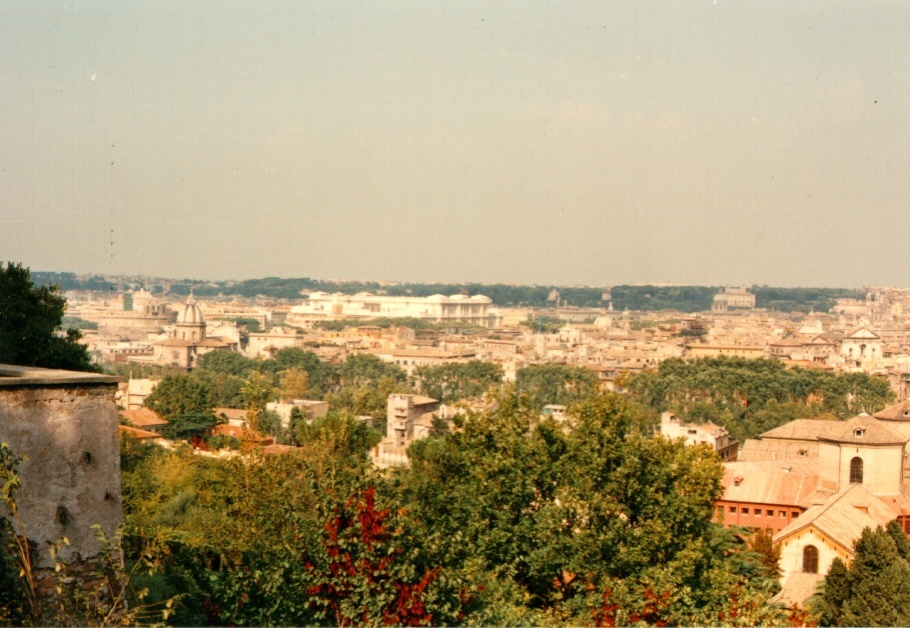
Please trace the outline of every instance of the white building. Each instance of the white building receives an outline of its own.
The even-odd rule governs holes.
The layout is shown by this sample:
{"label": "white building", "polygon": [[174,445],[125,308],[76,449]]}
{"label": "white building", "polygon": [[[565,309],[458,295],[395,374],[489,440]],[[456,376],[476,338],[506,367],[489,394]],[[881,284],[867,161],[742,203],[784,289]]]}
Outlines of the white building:
{"label": "white building", "polygon": [[698,424],[692,424],[686,423],[670,412],[662,412],[661,417],[660,432],[662,436],[672,440],[679,438],[685,439],[686,445],[706,444],[712,447],[720,456],[722,460],[728,461],[736,460],[738,451],[738,441],[732,439],[727,429],[710,422]]}
{"label": "white building", "polygon": [[495,327],[501,323],[501,316],[498,310],[491,307],[491,298],[481,295],[468,296],[460,294],[449,296],[439,294],[428,297],[404,297],[380,296],[364,292],[352,296],[339,293],[332,294],[316,292],[311,294],[306,303],[293,307],[288,317],[288,324],[303,324],[315,318],[331,319],[346,318],[398,318],[409,317],[436,322],[465,322],[487,327]]}
{"label": "white building", "polygon": [[731,308],[742,309],[751,309],[755,307],[756,299],[755,295],[749,292],[746,286],[734,287],[727,286],[718,294],[713,297],[712,311],[726,311]]}

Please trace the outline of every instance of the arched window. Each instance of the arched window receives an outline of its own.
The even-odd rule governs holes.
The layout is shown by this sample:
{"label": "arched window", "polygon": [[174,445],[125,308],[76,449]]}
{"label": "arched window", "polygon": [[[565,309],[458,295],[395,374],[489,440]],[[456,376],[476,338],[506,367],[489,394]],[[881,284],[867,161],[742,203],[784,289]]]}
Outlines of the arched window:
{"label": "arched window", "polygon": [[813,545],[807,545],[803,551],[803,566],[802,571],[805,573],[818,573],[818,549]]}
{"label": "arched window", "polygon": [[863,460],[859,457],[854,457],[850,463],[850,483],[863,483]]}

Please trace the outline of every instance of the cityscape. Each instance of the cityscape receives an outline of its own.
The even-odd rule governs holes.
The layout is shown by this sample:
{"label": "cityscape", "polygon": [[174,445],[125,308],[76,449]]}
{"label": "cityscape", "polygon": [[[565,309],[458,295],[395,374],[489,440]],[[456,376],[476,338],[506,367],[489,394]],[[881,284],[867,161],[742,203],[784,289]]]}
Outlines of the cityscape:
{"label": "cityscape", "polygon": [[130,2],[0,2],[0,484],[0,626],[910,626],[910,285],[903,253],[908,236],[910,4],[904,2],[540,1]]}

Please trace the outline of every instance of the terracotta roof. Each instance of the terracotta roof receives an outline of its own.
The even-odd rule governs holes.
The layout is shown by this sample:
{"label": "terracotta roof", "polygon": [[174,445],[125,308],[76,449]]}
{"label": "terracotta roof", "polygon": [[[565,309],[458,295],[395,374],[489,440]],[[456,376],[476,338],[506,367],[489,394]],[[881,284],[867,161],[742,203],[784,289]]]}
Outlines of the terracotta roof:
{"label": "terracotta roof", "polygon": [[774,439],[763,440],[753,439],[747,439],[740,448],[737,458],[738,461],[768,461],[818,457],[818,442],[796,442]]}
{"label": "terracotta roof", "polygon": [[224,415],[227,419],[242,420],[246,420],[247,416],[247,410],[243,409],[220,407],[216,407],[214,410],[215,415],[218,416]]}
{"label": "terracotta roof", "polygon": [[155,343],[160,346],[173,347],[189,347],[195,345],[192,342],[181,339],[171,338]]}
{"label": "terracotta roof", "polygon": [[827,495],[831,492],[824,492],[817,471],[818,459],[791,459],[784,461],[739,461],[725,463],[723,481],[724,489],[723,500],[741,502],[768,504],[782,504],[806,507],[818,499],[820,494]]}
{"label": "terracotta roof", "polygon": [[873,414],[872,416],[878,419],[894,421],[910,421],[910,399],[898,403],[890,406],[880,411]]}
{"label": "terracotta roof", "polygon": [[761,439],[786,439],[795,440],[816,441],[821,437],[836,434],[843,428],[843,422],[839,421],[811,419],[797,419],[761,434]]}
{"label": "terracotta roof", "polygon": [[119,428],[119,432],[121,436],[125,436],[140,440],[148,440],[162,438],[161,434],[144,430],[133,428],[128,426],[120,425]]}
{"label": "terracotta roof", "polygon": [[134,410],[126,410],[119,412],[133,427],[140,428],[166,426],[169,422],[165,419],[161,417],[155,412],[149,408],[144,407]]}
{"label": "terracotta roof", "polygon": [[774,541],[779,541],[809,526],[813,526],[839,544],[852,556],[854,550],[853,545],[866,527],[874,528],[880,525],[884,526],[901,512],[902,501],[896,498],[882,498],[870,493],[862,484],[853,484],[832,496],[822,504],[811,507],[774,536]]}
{"label": "terracotta roof", "polygon": [[842,423],[838,422],[840,426],[839,430],[830,432],[824,436],[820,436],[819,440],[831,441],[841,443],[849,443],[869,445],[904,445],[910,438],[895,431],[882,422],[868,415],[860,415]]}

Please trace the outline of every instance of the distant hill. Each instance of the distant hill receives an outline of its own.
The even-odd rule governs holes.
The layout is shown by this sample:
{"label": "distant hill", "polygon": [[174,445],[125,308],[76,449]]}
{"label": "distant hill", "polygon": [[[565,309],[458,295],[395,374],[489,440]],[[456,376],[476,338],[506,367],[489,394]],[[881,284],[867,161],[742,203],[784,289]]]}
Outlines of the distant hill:
{"label": "distant hill", "polygon": [[[600,287],[579,287],[466,283],[440,284],[406,283],[392,285],[366,281],[330,281],[306,278],[288,278],[270,277],[239,281],[209,281],[185,279],[154,279],[135,277],[110,277],[98,275],[79,275],[63,272],[31,272],[33,280],[41,284],[54,283],[64,290],[120,291],[143,286],[151,291],[177,295],[188,295],[191,289],[198,296],[237,295],[247,297],[263,296],[272,298],[300,300],[302,293],[320,291],[353,294],[364,291],[380,294],[423,297],[435,294],[482,294],[491,298],[496,305],[510,307],[554,307],[554,289],[563,305],[594,308],[606,306],[602,299],[605,290]],[[655,311],[671,309],[683,312],[696,312],[710,310],[714,296],[721,288],[716,286],[638,286],[620,285],[609,288],[614,310]],[[863,298],[864,294],[854,290],[834,288],[780,288],[756,286],[750,289],[756,296],[756,307],[786,312],[829,311],[836,298]]]}

